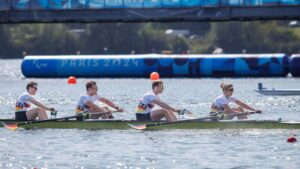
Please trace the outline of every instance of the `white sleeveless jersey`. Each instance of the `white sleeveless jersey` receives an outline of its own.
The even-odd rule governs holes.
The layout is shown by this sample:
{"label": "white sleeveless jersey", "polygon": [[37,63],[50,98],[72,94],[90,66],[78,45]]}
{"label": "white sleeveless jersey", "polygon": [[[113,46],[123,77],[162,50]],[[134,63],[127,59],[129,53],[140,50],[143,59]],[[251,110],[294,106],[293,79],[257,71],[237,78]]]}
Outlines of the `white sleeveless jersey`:
{"label": "white sleeveless jersey", "polygon": [[90,102],[94,103],[98,100],[101,99],[101,96],[97,95],[91,96],[86,93],[86,94],[80,96],[79,100],[76,107],[76,113],[80,113],[85,112],[90,110],[90,106],[89,108],[86,104],[88,101],[92,101]]}
{"label": "white sleeveless jersey", "polygon": [[21,111],[26,111],[30,108],[31,104],[32,103],[28,100],[31,98],[32,98],[34,97],[27,92],[25,92],[21,94],[18,99],[16,103],[16,107],[15,110],[16,112]]}
{"label": "white sleeveless jersey", "polygon": [[214,110],[223,111],[224,111],[225,107],[224,109],[224,105],[227,105],[232,102],[236,102],[237,99],[234,97],[233,96],[227,97],[225,95],[221,95],[217,97],[214,101],[211,108],[212,108],[212,110],[212,112],[214,108]]}
{"label": "white sleeveless jersey", "polygon": [[148,91],[150,92],[145,93],[143,97],[143,98],[140,99],[139,104],[136,110],[136,113],[147,113],[151,112],[153,108],[156,105],[152,104],[152,101],[156,99],[156,100],[160,100],[160,98],[156,95],[155,94],[153,91]]}

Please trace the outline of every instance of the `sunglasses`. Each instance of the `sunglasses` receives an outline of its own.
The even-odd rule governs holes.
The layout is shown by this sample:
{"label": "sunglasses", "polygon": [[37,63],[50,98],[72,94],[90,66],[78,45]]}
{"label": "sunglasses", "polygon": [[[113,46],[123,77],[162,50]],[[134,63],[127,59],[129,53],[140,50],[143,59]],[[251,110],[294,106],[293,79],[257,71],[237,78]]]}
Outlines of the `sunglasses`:
{"label": "sunglasses", "polygon": [[233,87],[232,89],[228,89],[228,91],[234,91]]}
{"label": "sunglasses", "polygon": [[34,88],[36,91],[38,88],[34,86],[31,88]]}

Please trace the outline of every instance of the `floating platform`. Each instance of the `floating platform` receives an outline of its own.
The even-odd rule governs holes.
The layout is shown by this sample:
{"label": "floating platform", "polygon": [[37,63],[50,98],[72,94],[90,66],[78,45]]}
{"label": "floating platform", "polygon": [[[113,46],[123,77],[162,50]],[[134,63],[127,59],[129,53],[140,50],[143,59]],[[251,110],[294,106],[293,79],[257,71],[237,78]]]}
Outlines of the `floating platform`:
{"label": "floating platform", "polygon": [[300,95],[300,89],[273,89],[275,88],[271,89],[268,89],[263,87],[262,83],[258,83],[258,89],[256,91],[261,94],[266,95],[278,95],[283,96],[296,95]]}

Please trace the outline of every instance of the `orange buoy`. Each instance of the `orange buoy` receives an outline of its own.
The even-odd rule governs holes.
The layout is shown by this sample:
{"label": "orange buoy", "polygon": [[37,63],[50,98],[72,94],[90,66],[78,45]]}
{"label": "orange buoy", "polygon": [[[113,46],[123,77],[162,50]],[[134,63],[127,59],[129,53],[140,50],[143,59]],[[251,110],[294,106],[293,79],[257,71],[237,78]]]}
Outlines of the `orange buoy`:
{"label": "orange buoy", "polygon": [[296,137],[292,136],[293,137],[289,137],[287,140],[287,142],[292,143],[296,142],[297,141]]}
{"label": "orange buoy", "polygon": [[150,75],[150,79],[154,81],[154,80],[158,80],[160,77],[159,78],[159,73],[155,72],[152,72]]}
{"label": "orange buoy", "polygon": [[77,83],[77,79],[73,76],[70,76],[68,79],[68,84],[76,84]]}

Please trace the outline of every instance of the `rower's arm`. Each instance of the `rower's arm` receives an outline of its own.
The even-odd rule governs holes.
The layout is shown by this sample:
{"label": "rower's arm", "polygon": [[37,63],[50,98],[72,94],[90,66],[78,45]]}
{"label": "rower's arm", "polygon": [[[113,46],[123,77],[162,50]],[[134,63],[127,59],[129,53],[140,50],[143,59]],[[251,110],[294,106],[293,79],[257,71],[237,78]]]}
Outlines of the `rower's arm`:
{"label": "rower's arm", "polygon": [[176,109],[168,105],[168,104],[156,99],[155,99],[151,102],[158,105],[163,108],[170,110],[174,112],[178,112],[179,110]]}
{"label": "rower's arm", "polygon": [[106,112],[106,111],[98,106],[92,102],[91,101],[87,101],[85,104],[89,107],[95,112]]}
{"label": "rower's arm", "polygon": [[54,108],[50,108],[45,105],[42,103],[33,98],[29,98],[28,100],[32,103],[37,106],[45,109],[51,111],[55,111],[55,109]]}
{"label": "rower's arm", "polygon": [[100,101],[111,107],[115,109],[119,112],[123,112],[124,110],[125,109],[121,108],[113,103],[113,102],[103,97],[102,97],[98,100]]}
{"label": "rower's arm", "polygon": [[257,110],[253,108],[245,103],[241,102],[240,100],[236,100],[235,103],[240,106],[244,108],[250,110],[255,111]]}

